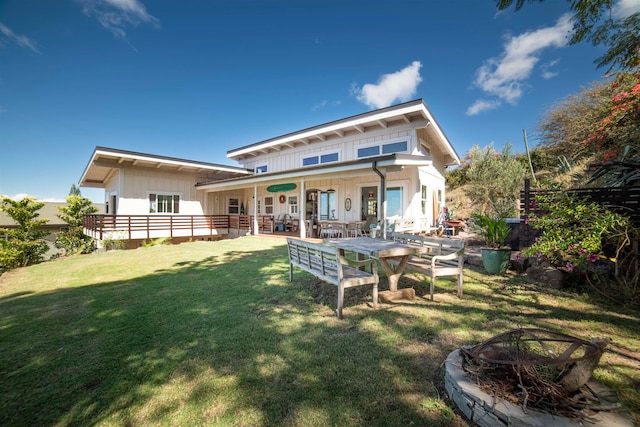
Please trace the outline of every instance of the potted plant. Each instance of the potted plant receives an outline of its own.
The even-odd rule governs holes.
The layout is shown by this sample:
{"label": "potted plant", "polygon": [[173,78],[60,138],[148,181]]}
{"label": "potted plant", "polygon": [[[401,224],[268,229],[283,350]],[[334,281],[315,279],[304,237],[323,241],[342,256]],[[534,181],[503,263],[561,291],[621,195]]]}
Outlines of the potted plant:
{"label": "potted plant", "polygon": [[484,267],[489,274],[503,274],[509,266],[511,255],[511,249],[506,244],[510,229],[506,221],[506,215],[501,215],[493,216],[488,214],[474,213],[472,217],[473,224],[471,229],[485,240],[486,247],[481,249],[481,253]]}

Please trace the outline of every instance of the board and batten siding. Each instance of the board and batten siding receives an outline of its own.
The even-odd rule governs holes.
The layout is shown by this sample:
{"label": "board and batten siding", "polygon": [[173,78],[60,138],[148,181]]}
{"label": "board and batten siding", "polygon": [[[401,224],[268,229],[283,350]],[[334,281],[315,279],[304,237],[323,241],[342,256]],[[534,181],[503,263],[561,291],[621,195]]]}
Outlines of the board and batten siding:
{"label": "board and batten siding", "polygon": [[202,197],[206,198],[205,214],[210,215],[228,215],[228,199],[233,198],[238,199],[239,203],[244,206],[245,214],[249,215],[253,213],[253,189],[245,189],[243,190],[232,190],[216,192],[204,193]]}
{"label": "board and batten siding", "polygon": [[402,126],[391,129],[387,129],[369,132],[365,134],[356,134],[328,140],[323,142],[315,142],[309,145],[296,147],[275,153],[264,154],[245,160],[241,163],[241,167],[251,169],[262,166],[267,164],[269,172],[275,172],[301,168],[303,158],[316,154],[332,152],[340,152],[340,161],[357,160],[357,149],[388,140],[393,141],[404,138],[409,141],[409,153],[416,144],[416,131],[409,126]]}
{"label": "board and batten siding", "polygon": [[118,210],[119,215],[149,215],[149,193],[180,195],[180,215],[204,215],[202,199],[202,195],[198,194],[195,189],[196,177],[192,175],[181,175],[177,173],[169,173],[152,170],[147,170],[123,168],[120,172],[124,184],[118,194],[119,203]]}
{"label": "board and batten siding", "polygon": [[120,187],[121,177],[121,172],[123,171],[119,170],[111,176],[105,183],[105,192],[106,198],[110,194],[119,194],[121,191]]}

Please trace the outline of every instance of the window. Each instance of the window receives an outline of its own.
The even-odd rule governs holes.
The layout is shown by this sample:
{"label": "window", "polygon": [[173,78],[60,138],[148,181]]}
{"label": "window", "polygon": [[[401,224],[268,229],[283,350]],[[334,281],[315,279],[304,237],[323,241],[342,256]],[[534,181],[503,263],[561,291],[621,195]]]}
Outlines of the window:
{"label": "window", "polygon": [[428,144],[422,140],[421,139],[420,149],[422,153],[423,154],[428,157],[431,157],[431,150]]}
{"label": "window", "polygon": [[338,161],[339,159],[338,153],[337,152],[335,153],[324,154],[320,156],[320,162],[322,163],[326,163]]}
{"label": "window", "polygon": [[403,207],[402,203],[403,195],[403,187],[388,187],[386,193],[387,209],[386,216],[396,216],[403,217]]}
{"label": "window", "polygon": [[339,152],[333,152],[327,153],[302,158],[302,165],[307,166],[327,163],[339,161]]}
{"label": "window", "polygon": [[180,197],[179,195],[166,194],[162,194],[151,193],[149,196],[149,213],[170,213],[177,214],[179,213]]}
{"label": "window", "polygon": [[366,215],[369,216],[377,216],[377,200],[373,199],[367,199],[367,210]]}
{"label": "window", "polygon": [[318,213],[321,220],[337,219],[336,200],[336,193],[332,191],[330,192],[320,192],[319,194]]}
{"label": "window", "polygon": [[298,197],[296,196],[289,196],[288,199],[288,211],[290,215],[297,215],[298,213]]}
{"label": "window", "polygon": [[407,150],[407,141],[403,141],[401,142],[397,142],[393,143],[385,144],[382,145],[382,152],[383,154],[387,154],[401,152],[406,152]]}
{"label": "window", "polygon": [[319,159],[318,156],[315,156],[311,157],[303,158],[303,166],[306,166],[315,165],[319,163]]}
{"label": "window", "polygon": [[261,206],[261,202],[258,198],[257,203],[257,214],[261,214],[262,213]]}
{"label": "window", "polygon": [[358,158],[368,157],[372,156],[379,155],[379,146],[372,146],[374,147],[359,148],[358,151]]}
{"label": "window", "polygon": [[262,165],[257,167],[256,166],[255,171],[257,173],[266,173],[268,169],[267,165]]}
{"label": "window", "polygon": [[390,142],[379,145],[375,145],[366,147],[358,148],[357,151],[357,157],[360,158],[376,156],[381,154],[389,154],[403,152],[408,152],[408,141],[406,140],[404,141]]}
{"label": "window", "polygon": [[229,198],[228,201],[228,214],[239,214],[240,212],[240,208],[239,199],[237,198]]}
{"label": "window", "polygon": [[428,199],[427,201],[428,194],[428,190],[426,185],[422,185],[421,188],[421,211],[423,215],[427,215]]}
{"label": "window", "polygon": [[274,200],[273,196],[269,196],[264,198],[265,212],[263,212],[267,215],[272,215],[274,211],[273,208]]}

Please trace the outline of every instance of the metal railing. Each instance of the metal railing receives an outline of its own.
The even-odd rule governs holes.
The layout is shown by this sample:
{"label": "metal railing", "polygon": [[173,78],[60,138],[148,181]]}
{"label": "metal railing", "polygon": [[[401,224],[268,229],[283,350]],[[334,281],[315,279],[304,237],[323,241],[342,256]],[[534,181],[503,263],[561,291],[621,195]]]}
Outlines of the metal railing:
{"label": "metal railing", "polygon": [[[99,215],[93,214],[83,216],[83,226],[85,234],[100,240],[107,238],[115,240],[148,239],[166,237],[172,238],[177,237],[195,237],[228,234],[230,230],[243,231],[249,231],[254,234],[253,225],[254,216],[250,215]],[[258,228],[260,233],[273,233],[273,216],[265,215],[258,215]]]}

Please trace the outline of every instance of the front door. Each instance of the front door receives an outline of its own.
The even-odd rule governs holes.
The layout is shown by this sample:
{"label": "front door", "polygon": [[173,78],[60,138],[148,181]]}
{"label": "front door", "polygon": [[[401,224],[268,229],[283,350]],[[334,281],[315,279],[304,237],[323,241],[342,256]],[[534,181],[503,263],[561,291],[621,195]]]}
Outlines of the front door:
{"label": "front door", "polygon": [[307,232],[310,237],[315,237],[316,233],[318,214],[318,189],[310,189],[306,191],[305,196],[306,201],[305,206],[305,218],[308,222],[307,223]]}
{"label": "front door", "polygon": [[362,187],[361,192],[361,216],[363,220],[366,220],[366,225],[368,231],[368,225],[377,223],[378,217],[378,187],[374,186],[369,187]]}

